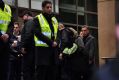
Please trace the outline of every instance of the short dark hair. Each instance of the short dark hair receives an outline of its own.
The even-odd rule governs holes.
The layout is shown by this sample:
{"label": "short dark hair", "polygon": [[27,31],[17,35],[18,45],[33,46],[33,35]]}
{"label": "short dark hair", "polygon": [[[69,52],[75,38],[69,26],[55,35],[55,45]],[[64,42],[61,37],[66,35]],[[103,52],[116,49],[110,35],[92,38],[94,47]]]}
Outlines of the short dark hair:
{"label": "short dark hair", "polygon": [[14,25],[18,25],[19,27],[19,22],[14,22]]}
{"label": "short dark hair", "polygon": [[82,28],[87,28],[89,31],[90,29],[87,25],[83,25]]}
{"label": "short dark hair", "polygon": [[22,16],[27,15],[32,17],[33,16],[31,11],[27,11],[27,10],[23,12]]}
{"label": "short dark hair", "polygon": [[42,7],[44,7],[48,4],[53,4],[51,3],[53,2],[49,1],[46,0],[42,2]]}

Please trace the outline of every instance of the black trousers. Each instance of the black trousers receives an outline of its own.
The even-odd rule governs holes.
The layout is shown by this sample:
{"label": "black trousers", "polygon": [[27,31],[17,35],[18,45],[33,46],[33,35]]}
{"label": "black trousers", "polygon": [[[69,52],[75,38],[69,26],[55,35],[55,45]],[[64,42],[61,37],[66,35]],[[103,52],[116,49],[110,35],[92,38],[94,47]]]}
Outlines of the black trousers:
{"label": "black trousers", "polygon": [[61,63],[61,80],[73,80],[71,79],[72,77],[72,70],[70,58],[65,56],[65,59],[64,57]]}
{"label": "black trousers", "polygon": [[30,49],[32,50],[27,50],[27,52],[23,57],[23,79],[26,80],[36,80],[34,79],[35,75],[35,56],[34,49]]}
{"label": "black trousers", "polygon": [[[72,56],[64,55],[64,57],[61,64],[61,80],[88,80],[89,76],[88,78],[88,72],[89,72],[87,68],[89,66],[87,65],[81,65],[80,62],[81,64],[80,60],[78,61],[77,59],[77,61],[73,59],[73,57]],[[82,63],[84,63],[83,61]]]}
{"label": "black trousers", "polygon": [[21,68],[22,70],[21,65],[21,58],[13,58],[15,59],[10,59],[9,62],[8,68],[9,66],[8,71],[8,80],[21,80]]}
{"label": "black trousers", "polygon": [[36,54],[36,80],[59,80],[58,76],[59,78],[59,68],[58,70],[59,66],[58,64],[57,66],[57,60],[56,59],[57,53],[55,51],[56,49],[55,48],[47,47],[37,47],[35,48]]}
{"label": "black trousers", "polygon": [[59,76],[57,71],[58,71],[57,67],[58,68],[57,66],[43,65],[38,65],[36,69],[36,80],[59,80]]}
{"label": "black trousers", "polygon": [[0,80],[7,80],[7,79],[8,74],[7,76],[8,69],[8,58],[9,54],[8,56],[8,50],[5,48],[1,48],[0,46]]}

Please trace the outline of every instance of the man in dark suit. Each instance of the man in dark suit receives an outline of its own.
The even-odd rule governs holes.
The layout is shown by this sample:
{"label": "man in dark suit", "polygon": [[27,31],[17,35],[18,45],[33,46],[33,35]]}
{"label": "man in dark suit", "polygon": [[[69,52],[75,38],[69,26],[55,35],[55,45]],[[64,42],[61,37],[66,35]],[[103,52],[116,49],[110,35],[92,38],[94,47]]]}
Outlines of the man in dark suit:
{"label": "man in dark suit", "polygon": [[[25,47],[27,51],[24,55],[23,58],[22,67],[23,65],[23,79],[26,80],[34,80],[35,68],[35,53],[34,55],[35,51],[33,38],[32,37],[30,41],[29,39],[29,43],[31,44],[27,44]],[[28,21],[33,19],[32,12],[26,11],[24,11],[23,14],[22,18],[24,22],[24,25],[22,29],[21,36],[21,45],[22,43],[23,42],[25,38],[24,33],[25,35],[27,31],[26,27],[27,28],[25,25]],[[29,26],[28,27],[29,29]]]}
{"label": "man in dark suit", "polygon": [[89,69],[87,70],[90,70],[86,72],[88,72],[88,76],[91,76],[92,74],[92,69],[94,65],[95,61],[96,47],[96,43],[95,39],[90,33],[89,27],[85,25],[84,25],[81,30],[83,35],[83,40],[85,48],[85,54],[88,54],[89,58],[89,65],[88,63]]}

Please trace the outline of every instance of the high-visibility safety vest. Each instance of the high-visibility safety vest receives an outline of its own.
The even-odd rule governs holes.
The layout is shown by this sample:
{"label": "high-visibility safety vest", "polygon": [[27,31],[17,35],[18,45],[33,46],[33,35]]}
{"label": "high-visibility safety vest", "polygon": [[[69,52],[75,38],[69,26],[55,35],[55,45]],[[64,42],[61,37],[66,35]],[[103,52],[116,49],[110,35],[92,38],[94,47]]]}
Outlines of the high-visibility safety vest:
{"label": "high-visibility safety vest", "polygon": [[[37,16],[39,21],[42,34],[43,34],[49,38],[50,40],[51,38],[51,32],[52,34],[50,27],[50,26],[47,21],[45,17],[44,18],[43,14],[40,14]],[[58,28],[58,22],[56,18],[54,17],[51,18],[54,30],[54,36],[56,40]],[[35,45],[36,46],[38,46],[49,47],[46,43],[40,40],[35,36],[34,35]]]}
{"label": "high-visibility safety vest", "polygon": [[8,28],[8,26],[11,21],[11,15],[12,17],[11,9],[9,5],[5,4],[4,10],[3,11],[0,7],[0,31],[2,34],[6,33],[6,32]]}

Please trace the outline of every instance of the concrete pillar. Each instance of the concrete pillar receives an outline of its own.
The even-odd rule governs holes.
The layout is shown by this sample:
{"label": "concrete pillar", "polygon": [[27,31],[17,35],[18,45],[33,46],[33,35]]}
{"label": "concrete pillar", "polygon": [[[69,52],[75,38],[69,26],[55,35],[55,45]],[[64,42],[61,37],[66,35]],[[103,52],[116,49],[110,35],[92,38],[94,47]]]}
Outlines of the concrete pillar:
{"label": "concrete pillar", "polygon": [[115,57],[116,53],[116,43],[115,28],[115,0],[98,0],[98,28],[100,29],[98,29],[99,45],[99,62],[100,64],[104,64],[104,60],[100,58],[104,57],[108,57],[111,58]]}

